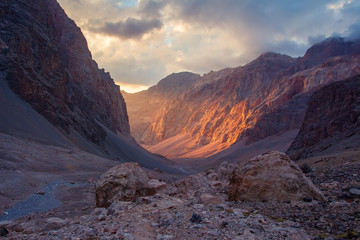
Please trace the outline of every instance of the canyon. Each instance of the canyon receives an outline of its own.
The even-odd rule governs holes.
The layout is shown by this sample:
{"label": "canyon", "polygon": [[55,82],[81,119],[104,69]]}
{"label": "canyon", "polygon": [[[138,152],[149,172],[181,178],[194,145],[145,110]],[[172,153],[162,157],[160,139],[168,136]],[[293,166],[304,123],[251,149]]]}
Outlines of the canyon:
{"label": "canyon", "polygon": [[172,73],[147,90],[131,94],[121,90],[108,73],[94,61],[80,28],[67,15],[56,0],[5,0],[0,2],[0,176],[0,235],[10,239],[260,239],[356,239],[360,234],[360,40],[338,37],[330,37],[310,47],[302,57],[295,58],[279,53],[267,52],[245,65],[211,72],[201,75],[189,72]]}
{"label": "canyon", "polygon": [[[118,86],[104,69],[99,69],[88,48],[86,40],[81,31],[55,0],[43,0],[31,1],[21,0],[17,1],[0,1],[0,99],[1,103],[0,114],[0,140],[1,180],[0,208],[3,212],[9,207],[29,195],[37,192],[53,182],[62,181],[76,181],[87,190],[88,182],[97,177],[110,167],[122,162],[136,161],[149,168],[157,168],[165,171],[182,174],[181,170],[172,167],[170,161],[147,151],[137,144],[131,136],[125,102]],[[64,191],[64,195],[72,195],[71,191]]]}

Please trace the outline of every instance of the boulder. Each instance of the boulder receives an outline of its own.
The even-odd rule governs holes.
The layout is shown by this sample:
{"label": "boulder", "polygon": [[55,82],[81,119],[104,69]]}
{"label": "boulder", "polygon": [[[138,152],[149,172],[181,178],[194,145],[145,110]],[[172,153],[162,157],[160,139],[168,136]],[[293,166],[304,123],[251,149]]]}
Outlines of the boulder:
{"label": "boulder", "polygon": [[148,186],[151,188],[156,190],[157,192],[165,188],[167,187],[165,186],[167,186],[165,182],[160,181],[157,179],[152,179],[148,182]]}
{"label": "boulder", "polygon": [[234,168],[234,166],[233,164],[229,164],[227,161],[223,161],[220,165],[217,171],[217,175],[218,179],[223,180],[228,180],[230,174]]}
{"label": "boulder", "polygon": [[0,230],[0,234],[1,238],[3,236],[5,236],[9,233],[7,229],[3,227],[1,227]]}
{"label": "boulder", "polygon": [[[102,175],[99,181],[96,185],[96,203],[97,207],[109,207],[113,202],[120,201],[136,201],[137,198],[143,196],[150,196],[155,194],[159,186],[152,181],[151,181],[146,172],[142,169],[138,163],[131,162],[115,166]],[[148,185],[150,181],[151,185]]]}
{"label": "boulder", "polygon": [[172,184],[170,187],[167,191],[168,194],[172,196],[179,195],[179,194],[186,195],[195,195],[193,194],[199,195],[202,193],[213,193],[209,180],[204,176],[201,174],[195,174],[197,175],[192,175],[179,180]]}
{"label": "boulder", "polygon": [[305,198],[309,198],[322,201],[326,201],[326,199],[322,192],[303,174],[301,170],[286,154],[275,151],[270,151],[270,152],[257,156],[249,160],[238,162],[231,174],[229,181],[229,192],[228,199],[231,201],[243,200],[244,201],[300,201]]}

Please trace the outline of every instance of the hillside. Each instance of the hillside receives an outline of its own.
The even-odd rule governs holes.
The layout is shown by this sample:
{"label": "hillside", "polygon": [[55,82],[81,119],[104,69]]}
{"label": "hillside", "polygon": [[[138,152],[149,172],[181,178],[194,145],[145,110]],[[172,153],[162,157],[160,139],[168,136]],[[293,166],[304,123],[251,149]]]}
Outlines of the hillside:
{"label": "hillside", "polygon": [[[194,86],[185,93],[164,106],[151,110],[158,112],[143,134],[134,131],[149,150],[172,158],[200,158],[208,156],[225,149],[233,144],[241,141],[247,146],[270,137],[275,137],[289,131],[295,131],[299,129],[302,123],[309,100],[313,92],[330,83],[342,80],[360,73],[360,52],[359,41],[350,41],[337,37],[327,39],[309,48],[304,56],[296,59],[288,56],[275,53],[266,53],[244,66],[210,73],[198,79]],[[285,151],[294,138],[288,138],[284,141],[279,143],[275,148]],[[168,142],[176,143],[180,151],[169,151]]]}

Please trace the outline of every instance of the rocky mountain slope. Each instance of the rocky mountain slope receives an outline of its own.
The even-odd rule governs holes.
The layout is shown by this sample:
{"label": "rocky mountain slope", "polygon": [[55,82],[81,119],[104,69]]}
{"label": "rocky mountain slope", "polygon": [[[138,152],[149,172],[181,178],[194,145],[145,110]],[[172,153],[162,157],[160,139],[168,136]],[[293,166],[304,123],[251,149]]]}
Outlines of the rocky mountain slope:
{"label": "rocky mountain slope", "polygon": [[100,127],[99,122],[114,132],[120,134],[129,134],[129,127],[125,104],[118,87],[114,83],[109,74],[99,69],[87,47],[87,43],[81,31],[72,20],[70,20],[55,0],[40,0],[34,2],[20,1],[1,1],[1,52],[0,67],[11,89],[53,124],[59,127],[69,134],[73,129],[94,143],[99,144],[105,140],[106,132]]}
{"label": "rocky mountain slope", "polygon": [[[163,158],[156,157],[139,146],[130,135],[130,130],[125,102],[119,88],[107,72],[103,69],[99,69],[97,63],[93,60],[85,38],[80,30],[73,21],[69,19],[56,0],[38,0],[30,2],[24,0],[6,1],[0,2],[0,71],[1,91],[7,93],[0,97],[4,106],[0,120],[0,129],[5,133],[15,136],[28,138],[47,143],[69,147],[77,147],[97,155],[122,161],[140,161],[143,166],[167,168]],[[33,129],[25,126],[33,126],[38,130]]]}
{"label": "rocky mountain slope", "polygon": [[[0,2],[0,179],[0,205],[2,211],[29,196],[46,187],[56,189],[51,183],[61,181],[65,187],[74,181],[81,186],[89,186],[88,182],[97,177],[108,168],[120,162],[135,161],[148,168],[156,168],[174,173],[179,172],[178,168],[173,168],[165,158],[153,155],[138,145],[130,135],[129,123],[125,103],[119,88],[105,71],[99,68],[92,58],[83,34],[73,21],[69,19],[56,0],[6,0]],[[62,203],[80,201],[72,189],[68,194],[65,190]],[[59,199],[52,193],[50,201],[40,207],[41,211],[55,203],[59,203]],[[26,208],[34,209],[27,204]],[[81,191],[88,191],[82,187]]]}
{"label": "rocky mountain slope", "polygon": [[[264,54],[245,66],[232,69],[225,69],[219,72],[220,77],[211,81],[202,79],[207,75],[197,80],[197,84],[183,95],[160,109],[141,138],[145,144],[150,145],[149,150],[170,157],[204,157],[227,148],[237,142],[244,141],[245,145],[253,144],[263,139],[299,129],[305,114],[309,99],[314,91],[330,83],[342,80],[360,73],[360,41],[350,41],[338,37],[324,40],[310,48],[303,57],[294,59],[288,56],[274,53],[268,53]],[[181,149],[189,149],[181,154],[168,154],[166,141],[184,145]],[[280,143],[280,145],[289,145],[293,139],[289,141]],[[205,147],[211,145],[215,151],[210,151]],[[213,72],[208,75],[215,75]]]}
{"label": "rocky mountain slope", "polygon": [[152,120],[160,109],[161,109],[168,104],[173,101],[192,88],[200,77],[200,75],[187,72],[182,72],[180,73],[174,73],[164,78],[156,85],[151,87],[147,90],[132,94],[130,93],[122,92],[127,104],[130,124],[131,128],[131,135],[140,143],[144,143],[142,137],[145,131],[149,126]]}
{"label": "rocky mountain slope", "polygon": [[314,93],[311,98],[309,104],[303,123],[298,134],[288,150],[287,153],[295,160],[343,151],[347,149],[353,149],[360,148],[360,74],[354,77],[343,81],[330,84],[322,88]]}

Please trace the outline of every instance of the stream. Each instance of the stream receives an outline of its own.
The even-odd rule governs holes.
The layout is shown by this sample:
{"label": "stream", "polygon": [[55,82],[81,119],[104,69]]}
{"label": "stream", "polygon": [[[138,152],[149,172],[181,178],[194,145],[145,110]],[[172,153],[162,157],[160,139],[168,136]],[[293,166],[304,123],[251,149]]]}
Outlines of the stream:
{"label": "stream", "polygon": [[76,187],[88,185],[85,183],[73,183],[62,181],[55,181],[57,182],[52,182],[47,185],[37,193],[32,194],[23,200],[17,203],[12,207],[5,211],[0,217],[0,221],[12,220],[21,217],[28,215],[28,214],[37,212],[39,213],[43,212],[59,207],[62,203],[56,196],[57,188],[60,186]]}

